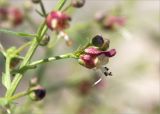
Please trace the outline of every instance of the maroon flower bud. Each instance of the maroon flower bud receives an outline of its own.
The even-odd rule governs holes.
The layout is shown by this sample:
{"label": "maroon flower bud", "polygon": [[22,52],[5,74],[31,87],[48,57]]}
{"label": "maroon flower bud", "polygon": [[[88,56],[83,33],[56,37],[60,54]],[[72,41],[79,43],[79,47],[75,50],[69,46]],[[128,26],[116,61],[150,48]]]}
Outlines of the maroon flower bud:
{"label": "maroon flower bud", "polygon": [[80,8],[84,6],[85,2],[85,0],[72,0],[71,5],[72,3],[72,6],[76,8]]}
{"label": "maroon flower bud", "polygon": [[21,9],[15,8],[9,8],[8,10],[8,14],[7,14],[9,21],[12,21],[10,22],[14,25],[18,25],[22,23],[23,21],[23,15],[21,11],[19,10]]}
{"label": "maroon flower bud", "polygon": [[52,30],[61,31],[69,27],[69,25],[68,21],[72,20],[71,19],[70,16],[67,15],[59,11],[53,11],[49,13],[46,19],[47,26]]}
{"label": "maroon flower bud", "polygon": [[37,77],[33,77],[30,81],[29,83],[31,87],[33,87],[37,85],[38,83],[38,78]]}
{"label": "maroon flower bud", "polygon": [[35,87],[33,91],[29,94],[30,98],[35,101],[41,100],[45,97],[46,93],[46,90],[42,87],[38,85],[38,86]]}
{"label": "maroon flower bud", "polygon": [[124,26],[125,24],[125,18],[124,17],[116,16],[110,16],[106,17],[106,18],[103,23],[104,23],[104,27],[110,29],[112,29],[116,26]]}

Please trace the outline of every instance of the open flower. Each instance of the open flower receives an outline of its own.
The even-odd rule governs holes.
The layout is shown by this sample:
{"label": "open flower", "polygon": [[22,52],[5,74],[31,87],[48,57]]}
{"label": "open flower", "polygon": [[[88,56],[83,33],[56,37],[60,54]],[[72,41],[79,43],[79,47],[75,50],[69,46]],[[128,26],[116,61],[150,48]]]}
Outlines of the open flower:
{"label": "open flower", "polygon": [[104,65],[108,63],[109,59],[109,57],[113,57],[116,53],[116,50],[114,49],[112,49],[108,51],[102,51],[98,49],[95,47],[90,47],[84,50],[85,52],[85,54],[81,55],[80,58],[81,64],[86,67],[90,69],[94,68],[96,68],[94,67],[99,68]]}
{"label": "open flower", "polygon": [[14,25],[18,25],[22,23],[24,15],[23,17],[23,15],[20,9],[16,8],[9,8],[8,11],[8,18],[12,23]]}
{"label": "open flower", "polygon": [[68,21],[72,20],[71,19],[70,16],[66,15],[66,14],[59,11],[53,11],[49,13],[46,19],[47,26],[52,30],[61,31],[69,27],[69,25]]}
{"label": "open flower", "polygon": [[[95,36],[92,40],[92,46],[89,46],[84,49],[79,58],[79,63],[85,67],[90,69],[97,68],[95,69],[100,69],[106,76],[111,75],[112,75],[112,73],[107,71],[110,70],[106,67],[104,66],[109,62],[109,58],[113,57],[114,55],[115,57],[116,51],[115,49],[108,50],[109,46],[109,40],[104,41],[102,36],[99,35]],[[96,47],[95,44],[97,45]],[[96,44],[101,44],[99,45]]]}
{"label": "open flower", "polygon": [[118,16],[108,16],[104,19],[103,23],[105,24],[103,24],[105,28],[110,28],[111,29],[115,27],[116,26],[124,26],[126,21],[124,17]]}

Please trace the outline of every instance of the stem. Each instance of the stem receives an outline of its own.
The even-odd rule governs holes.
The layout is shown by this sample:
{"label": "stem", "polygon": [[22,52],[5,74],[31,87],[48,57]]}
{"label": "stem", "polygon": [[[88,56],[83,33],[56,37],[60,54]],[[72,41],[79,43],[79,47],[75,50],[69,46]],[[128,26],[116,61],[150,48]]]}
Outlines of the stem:
{"label": "stem", "polygon": [[18,53],[24,50],[24,48],[25,48],[31,44],[31,42],[28,42],[18,48],[15,53]]}
{"label": "stem", "polygon": [[32,89],[30,90],[28,90],[17,94],[9,98],[9,101],[12,101],[27,95],[33,91]]}
{"label": "stem", "polygon": [[[33,39],[30,47],[25,57],[24,56],[24,61],[23,59],[22,63],[19,68],[21,69],[22,68],[26,66],[29,62],[37,48],[40,42],[47,31],[48,29],[46,25],[45,26],[45,22],[43,22],[43,23],[39,28],[37,32],[37,34],[38,36]],[[15,92],[18,85],[19,85],[21,78],[22,80],[23,75],[19,73],[17,73],[11,84],[11,86],[7,91],[5,96],[7,97],[5,98],[8,98],[12,96]],[[61,10],[61,9],[67,0],[59,0],[56,6],[56,10]]]}
{"label": "stem", "polygon": [[[37,48],[39,44],[39,41],[38,43],[35,37],[32,42],[31,46],[28,51],[25,57],[24,56],[24,61],[23,59],[22,63],[20,67],[20,69],[27,65],[33,55]],[[9,97],[13,95],[14,94],[17,87],[20,82],[20,81],[22,78],[23,77],[22,74],[18,73],[19,74],[16,74],[14,79],[13,80],[11,84],[11,88],[6,92],[6,97]],[[42,26],[40,26],[40,30],[42,30],[42,35],[39,36],[38,39],[41,40],[46,32],[47,30],[47,26],[46,28],[45,24],[42,24]],[[40,33],[39,30],[38,33]]]}
{"label": "stem", "polygon": [[70,53],[66,54],[53,57],[51,57],[44,59],[33,62],[28,65],[25,66],[18,70],[19,73],[21,73],[29,69],[37,68],[35,67],[38,65],[43,64],[49,62],[51,62],[57,60],[69,58],[76,58],[77,60],[77,58],[73,53]]}
{"label": "stem", "polygon": [[6,60],[5,72],[6,74],[5,73],[5,78],[6,88],[9,89],[11,84],[10,70],[10,61],[11,61],[10,57],[7,57]]}
{"label": "stem", "polygon": [[44,63],[53,61],[61,59],[70,58],[77,58],[71,53],[67,54],[61,55],[60,56],[50,57],[46,59],[36,61],[28,65],[30,67],[35,67],[36,65],[43,64]]}
{"label": "stem", "polygon": [[42,10],[44,16],[47,16],[47,14],[43,4],[42,0],[40,0],[40,6]]}

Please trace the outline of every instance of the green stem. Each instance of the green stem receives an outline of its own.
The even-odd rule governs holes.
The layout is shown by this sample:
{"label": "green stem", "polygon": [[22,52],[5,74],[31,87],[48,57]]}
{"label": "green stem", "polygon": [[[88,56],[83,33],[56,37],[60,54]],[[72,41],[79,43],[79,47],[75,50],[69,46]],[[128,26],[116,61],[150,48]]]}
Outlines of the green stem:
{"label": "green stem", "polygon": [[5,81],[7,89],[9,89],[11,84],[10,70],[10,61],[11,61],[10,57],[7,57],[6,60],[5,73],[6,73],[5,76]]}
{"label": "green stem", "polygon": [[[37,42],[36,38],[34,38],[30,47],[25,57],[24,56],[24,60],[23,60],[21,65],[20,68],[20,69],[27,65],[33,55],[39,44],[39,42]],[[22,74],[18,73],[19,74],[16,74],[14,79],[13,80],[11,84],[11,88],[6,92],[6,97],[9,97],[13,95],[14,94],[17,87],[20,82],[20,81],[22,78],[23,77]],[[40,41],[42,39],[47,30],[47,26],[46,28],[45,24],[42,24],[42,25],[39,30],[43,31],[42,32],[42,33],[38,38]],[[40,31],[37,32],[40,33]]]}
{"label": "green stem", "polygon": [[[20,64],[20,69],[26,66],[29,62],[37,48],[40,42],[47,31],[48,29],[44,22],[39,28],[37,32],[37,34],[38,36],[33,39],[30,47],[25,57],[24,56],[24,61],[23,59],[21,66]],[[19,73],[17,73],[11,84],[11,86],[7,91],[5,96],[7,97],[5,98],[8,98],[12,96],[15,92],[18,85],[19,85],[21,78],[22,80],[23,75]],[[61,9],[67,0],[59,0],[56,6],[56,10],[61,10]]]}
{"label": "green stem", "polygon": [[21,92],[9,98],[9,101],[12,101],[27,95],[33,91],[33,89],[28,90],[23,92]]}
{"label": "green stem", "polygon": [[25,66],[18,70],[19,73],[22,73],[27,70],[30,69],[36,68],[37,65],[43,64],[49,62],[51,62],[57,60],[69,58],[73,58],[77,59],[77,57],[72,53],[67,53],[69,54],[59,55],[60,56],[51,57],[44,59],[33,62],[28,65]]}
{"label": "green stem", "polygon": [[25,48],[31,44],[31,42],[28,42],[18,48],[15,53],[18,53],[24,50],[24,48]]}
{"label": "green stem", "polygon": [[71,53],[67,54],[61,55],[60,56],[50,57],[46,59],[36,61],[28,65],[29,67],[33,67],[38,65],[41,64],[48,62],[49,62],[61,59],[70,58],[77,58]]}

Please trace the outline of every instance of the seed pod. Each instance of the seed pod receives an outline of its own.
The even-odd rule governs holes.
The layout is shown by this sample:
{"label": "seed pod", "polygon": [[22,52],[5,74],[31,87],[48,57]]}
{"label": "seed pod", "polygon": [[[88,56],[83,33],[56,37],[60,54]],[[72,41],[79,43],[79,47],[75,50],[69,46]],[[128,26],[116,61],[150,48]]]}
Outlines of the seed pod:
{"label": "seed pod", "polygon": [[92,44],[97,47],[101,47],[104,43],[103,37],[99,35],[96,35],[92,40]]}
{"label": "seed pod", "polygon": [[49,43],[50,39],[50,36],[49,35],[45,35],[40,43],[41,46],[45,46]]}
{"label": "seed pod", "polygon": [[29,95],[32,100],[37,101],[41,100],[45,97],[46,93],[46,90],[41,86],[39,85],[35,87],[33,91],[33,93],[32,91]]}
{"label": "seed pod", "polygon": [[72,0],[72,1],[71,5],[76,8],[80,8],[84,6],[85,2],[85,0]]}

